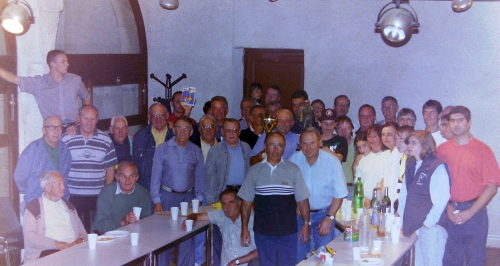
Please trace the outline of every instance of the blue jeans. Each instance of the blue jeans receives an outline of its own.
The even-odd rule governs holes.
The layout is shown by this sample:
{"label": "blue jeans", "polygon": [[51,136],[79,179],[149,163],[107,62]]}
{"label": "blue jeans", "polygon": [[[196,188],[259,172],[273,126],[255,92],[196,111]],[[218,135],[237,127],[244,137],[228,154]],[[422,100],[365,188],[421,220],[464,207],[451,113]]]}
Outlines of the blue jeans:
{"label": "blue jeans", "polygon": [[295,265],[296,253],[297,236],[295,233],[293,234],[282,236],[267,236],[255,233],[254,232],[254,237],[259,257],[260,265],[267,266],[267,265],[274,266],[286,266]]}
{"label": "blue jeans", "polygon": [[[446,244],[444,257],[443,260],[443,265],[450,266],[461,265],[486,265],[486,244],[488,229],[488,217],[486,207],[485,207],[473,216],[471,219],[464,223],[455,225],[451,220],[447,219],[448,240]],[[454,208],[461,211],[469,208],[474,203],[464,203],[456,206]]]}
{"label": "blue jeans", "polygon": [[[329,234],[324,236],[320,236],[319,233],[318,227],[322,220],[325,218],[328,211],[328,208],[315,212],[311,212],[310,215],[311,226],[310,227],[310,232],[313,239],[313,243],[309,239],[307,243],[302,244],[302,239],[299,239],[297,243],[297,255],[296,264],[300,263],[300,262],[306,258],[306,254],[322,246],[326,246],[330,242],[336,237],[335,232],[335,221],[332,222],[332,227]],[[301,216],[297,216],[297,220],[298,228],[297,239],[304,223]]]}

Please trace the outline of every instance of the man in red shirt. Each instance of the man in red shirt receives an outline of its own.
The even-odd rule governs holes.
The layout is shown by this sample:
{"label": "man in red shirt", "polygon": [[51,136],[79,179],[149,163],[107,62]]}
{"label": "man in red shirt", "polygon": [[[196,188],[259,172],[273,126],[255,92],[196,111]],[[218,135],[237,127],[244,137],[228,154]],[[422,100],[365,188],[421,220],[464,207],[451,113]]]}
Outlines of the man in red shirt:
{"label": "man in red shirt", "polygon": [[471,122],[471,114],[469,108],[462,106],[456,106],[450,110],[449,124],[454,137],[437,148],[437,156],[448,165],[451,181],[451,197],[446,209],[448,224],[448,238],[442,265],[465,265],[486,265],[486,242],[488,230],[488,217],[486,207],[497,192],[500,181],[500,170],[493,152],[487,145],[473,137],[470,132]]}

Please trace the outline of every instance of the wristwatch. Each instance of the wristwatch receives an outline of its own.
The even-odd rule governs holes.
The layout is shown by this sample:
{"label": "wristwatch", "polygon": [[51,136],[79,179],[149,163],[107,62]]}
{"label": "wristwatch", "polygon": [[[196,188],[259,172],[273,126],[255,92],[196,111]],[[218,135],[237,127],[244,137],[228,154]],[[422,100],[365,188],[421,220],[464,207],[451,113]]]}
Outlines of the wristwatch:
{"label": "wristwatch", "polygon": [[304,221],[304,224],[306,224],[310,226],[311,226],[312,222],[311,224],[311,221]]}
{"label": "wristwatch", "polygon": [[331,220],[335,220],[335,216],[333,215],[329,215],[327,212],[326,217],[327,217],[331,219]]}
{"label": "wristwatch", "polygon": [[236,259],[235,262],[236,265],[239,265],[240,263],[239,259]]}

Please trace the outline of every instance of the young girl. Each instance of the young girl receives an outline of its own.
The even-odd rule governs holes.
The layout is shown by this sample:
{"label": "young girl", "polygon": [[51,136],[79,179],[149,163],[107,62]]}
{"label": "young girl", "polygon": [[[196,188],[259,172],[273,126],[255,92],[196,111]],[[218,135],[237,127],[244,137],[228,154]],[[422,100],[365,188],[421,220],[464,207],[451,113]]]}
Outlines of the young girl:
{"label": "young girl", "polygon": [[407,152],[410,157],[407,161],[405,175],[399,199],[399,214],[403,217],[402,222],[402,227],[403,235],[407,237],[417,234],[419,239],[415,242],[415,261],[416,265],[442,265],[442,261],[445,247],[448,236],[447,232],[439,223],[440,218],[448,202],[450,195],[449,177],[442,161],[435,156],[436,146],[435,142],[431,134],[424,130],[418,130],[410,133],[407,142],[408,145]]}
{"label": "young girl", "polygon": [[354,143],[356,146],[358,153],[352,166],[353,170],[354,171],[363,157],[367,155],[371,152],[371,148],[368,144],[367,140],[367,136],[366,132],[362,131],[360,131],[356,136],[354,140]]}

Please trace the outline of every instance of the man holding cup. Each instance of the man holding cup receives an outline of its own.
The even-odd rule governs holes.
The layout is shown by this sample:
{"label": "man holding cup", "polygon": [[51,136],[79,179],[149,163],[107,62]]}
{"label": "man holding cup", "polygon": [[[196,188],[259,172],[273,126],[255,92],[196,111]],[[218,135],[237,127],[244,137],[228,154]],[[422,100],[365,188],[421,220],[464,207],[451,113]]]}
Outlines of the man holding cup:
{"label": "man holding cup", "polygon": [[92,226],[92,231],[97,231],[101,234],[118,228],[145,218],[151,214],[151,200],[149,192],[147,189],[136,183],[139,177],[136,165],[128,161],[121,161],[118,167],[115,176],[116,181],[102,188],[97,201],[97,216],[95,221]]}

